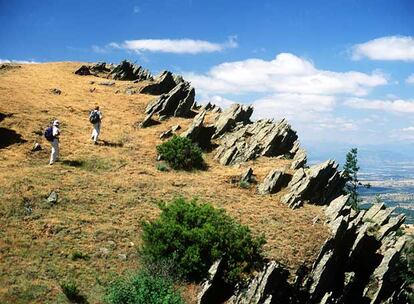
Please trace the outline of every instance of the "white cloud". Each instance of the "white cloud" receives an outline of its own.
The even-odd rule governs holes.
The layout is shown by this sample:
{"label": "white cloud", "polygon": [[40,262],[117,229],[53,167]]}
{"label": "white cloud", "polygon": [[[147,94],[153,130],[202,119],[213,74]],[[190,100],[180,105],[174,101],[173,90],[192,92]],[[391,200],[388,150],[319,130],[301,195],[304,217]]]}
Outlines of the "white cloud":
{"label": "white cloud", "polygon": [[345,72],[336,72],[317,69],[312,62],[289,53],[280,53],[272,60],[268,61],[260,59],[249,59],[242,61],[223,63],[213,67],[205,74],[186,73],[185,77],[189,79],[199,92],[214,94],[226,93],[241,94],[254,92],[275,93],[291,93],[315,95],[344,94],[348,94],[358,96],[362,96],[367,94],[371,88],[378,86],[387,84],[386,76],[376,70],[370,74],[353,71]]}
{"label": "white cloud", "polygon": [[133,13],[135,14],[140,13],[141,10],[139,6],[134,6],[133,9]]}
{"label": "white cloud", "polygon": [[388,36],[379,38],[360,44],[353,46],[352,51],[352,59],[357,60],[361,59],[365,57],[374,60],[391,60],[414,61],[414,37],[408,36]]}
{"label": "white cloud", "polygon": [[345,100],[344,104],[350,107],[360,109],[381,110],[386,112],[403,113],[414,113],[414,100],[404,100],[400,99],[390,100],[372,99],[353,98]]}
{"label": "white cloud", "polygon": [[412,74],[404,81],[408,84],[414,84],[414,74]]}
{"label": "white cloud", "polygon": [[188,54],[195,54],[204,53],[219,52],[229,48],[234,48],[238,46],[235,36],[231,36],[225,43],[214,43],[202,40],[182,39],[149,39],[131,40],[127,40],[122,43],[111,42],[108,46],[117,49],[122,49],[139,53],[144,52],[160,52],[165,53]]}
{"label": "white cloud", "polygon": [[414,132],[414,126],[409,126],[411,127],[403,128],[402,131],[405,132]]}
{"label": "white cloud", "polygon": [[29,60],[30,61],[22,60],[12,60],[4,59],[0,59],[0,64],[8,63],[23,64],[37,64],[40,63],[35,61]]}
{"label": "white cloud", "polygon": [[207,104],[209,102],[222,108],[223,109],[227,108],[231,105],[240,102],[232,100],[216,95],[211,96],[209,95],[201,95],[199,98],[199,103],[203,104]]}

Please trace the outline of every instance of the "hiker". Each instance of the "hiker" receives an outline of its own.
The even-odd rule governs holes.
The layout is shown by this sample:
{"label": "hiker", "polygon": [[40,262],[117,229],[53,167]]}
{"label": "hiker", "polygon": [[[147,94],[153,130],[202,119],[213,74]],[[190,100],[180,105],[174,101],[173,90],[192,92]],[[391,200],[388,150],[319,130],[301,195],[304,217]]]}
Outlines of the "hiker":
{"label": "hiker", "polygon": [[52,124],[45,131],[44,135],[47,140],[51,143],[51,154],[50,158],[49,165],[51,165],[58,160],[59,156],[59,137],[60,133],[59,126],[60,124],[58,120],[54,120]]}
{"label": "hiker", "polygon": [[93,125],[93,129],[92,133],[91,138],[94,142],[94,144],[99,144],[97,143],[100,132],[101,123],[102,117],[103,116],[101,111],[99,110],[99,106],[96,106],[95,109],[90,112],[89,116],[89,120]]}

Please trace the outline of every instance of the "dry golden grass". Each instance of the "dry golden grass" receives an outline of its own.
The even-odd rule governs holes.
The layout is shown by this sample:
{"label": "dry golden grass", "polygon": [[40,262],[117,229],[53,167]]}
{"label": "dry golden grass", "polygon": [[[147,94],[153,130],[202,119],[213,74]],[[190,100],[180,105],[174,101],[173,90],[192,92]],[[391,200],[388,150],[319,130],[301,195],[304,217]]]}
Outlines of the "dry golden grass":
{"label": "dry golden grass", "polygon": [[[141,221],[155,218],[159,213],[157,200],[169,200],[177,196],[195,197],[225,209],[241,223],[249,225],[255,234],[264,234],[267,241],[265,248],[267,256],[285,264],[293,271],[303,263],[310,264],[329,232],[321,223],[312,224],[314,217],[322,217],[321,207],[308,205],[293,211],[278,201],[284,190],[275,195],[263,196],[256,194],[255,187],[244,189],[230,182],[232,177],[240,175],[248,166],[252,167],[260,182],[272,168],[288,168],[291,161],[263,158],[235,167],[223,167],[213,160],[214,153],[205,154],[208,170],[191,172],[161,172],[156,169],[156,145],[160,144],[159,134],[175,124],[180,124],[184,131],[192,120],[174,118],[146,129],[137,129],[133,125],[144,118],[144,110],[148,102],[156,97],[147,95],[124,95],[123,90],[134,83],[118,80],[113,88],[97,84],[107,80],[91,76],[78,76],[73,73],[82,63],[67,62],[27,65],[0,73],[0,113],[14,113],[11,117],[4,119],[0,124],[19,133],[28,142],[10,146],[0,151],[0,303],[66,303],[58,283],[73,277],[91,303],[101,303],[104,287],[115,275],[138,268],[139,262],[136,251],[140,241]],[[50,145],[35,131],[42,131],[53,118],[61,120],[61,161],[82,161],[89,165],[95,159],[96,170],[73,166],[61,162],[48,167]],[[89,110],[96,104],[100,105],[104,115],[101,138],[110,144],[94,146],[90,140],[91,127],[87,118]],[[59,193],[59,202],[51,208],[43,201],[52,189]],[[74,251],[89,255],[90,259],[73,261],[71,257]],[[24,198],[33,203],[33,214],[26,214],[23,206]],[[30,149],[36,140],[46,149],[31,154]],[[194,298],[195,288],[190,285],[187,299]],[[52,88],[63,90],[61,96],[49,93]],[[109,248],[109,255],[99,254],[101,248]],[[128,254],[127,260],[120,259],[119,254]],[[121,148],[112,145],[123,144]]]}

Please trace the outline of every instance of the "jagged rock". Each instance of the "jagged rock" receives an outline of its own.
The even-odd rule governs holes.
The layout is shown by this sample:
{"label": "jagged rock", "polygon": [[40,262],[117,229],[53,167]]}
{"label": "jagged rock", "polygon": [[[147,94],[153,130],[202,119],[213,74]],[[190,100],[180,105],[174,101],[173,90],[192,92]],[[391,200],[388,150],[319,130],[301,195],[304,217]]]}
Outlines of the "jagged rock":
{"label": "jagged rock", "polygon": [[248,284],[247,288],[239,290],[228,300],[227,304],[251,304],[274,303],[287,303],[291,293],[291,289],[288,283],[288,272],[280,265],[274,261],[270,261],[261,272],[256,275]]}
{"label": "jagged rock", "polygon": [[222,270],[222,264],[221,260],[217,260],[210,268],[208,278],[203,282],[201,286],[202,290],[197,297],[197,304],[206,304],[215,303],[216,301],[215,297],[217,296],[218,290],[216,290],[219,286],[221,282]]}
{"label": "jagged rock", "polygon": [[152,118],[152,114],[148,114],[141,123],[139,123],[138,127],[141,128],[145,128],[150,126],[154,124],[155,124],[155,122]]}
{"label": "jagged rock", "polygon": [[107,67],[105,62],[98,62],[90,67],[90,71],[94,72],[95,73],[103,73],[110,72],[111,70],[111,69]]}
{"label": "jagged rock", "polygon": [[42,150],[42,148],[40,144],[36,142],[32,148],[31,151],[34,152]]}
{"label": "jagged rock", "polygon": [[117,80],[139,80],[137,81],[146,80],[152,80],[152,76],[149,71],[143,68],[142,66],[134,64],[128,61],[124,60],[112,70],[109,76],[111,78]]}
{"label": "jagged rock", "polygon": [[85,65],[82,65],[79,69],[75,71],[75,74],[83,76],[89,75],[93,75],[92,74],[90,71],[89,67]]}
{"label": "jagged rock", "polygon": [[342,195],[331,202],[330,202],[329,206],[327,206],[325,210],[325,214],[328,219],[328,223],[330,221],[334,221],[338,216],[343,215],[342,211],[348,203],[350,196],[351,195]]}
{"label": "jagged rock", "polygon": [[159,121],[164,121],[168,119],[168,116],[166,115],[160,115],[159,117]]}
{"label": "jagged rock", "polygon": [[203,124],[206,112],[204,111],[196,115],[192,123],[188,129],[180,135],[183,137],[189,138],[193,142],[198,144],[201,148],[206,149],[211,146],[211,138],[214,131],[214,127],[210,126],[204,126]]}
{"label": "jagged rock", "polygon": [[322,205],[328,204],[332,200],[339,196],[344,186],[345,180],[337,169],[339,164],[331,160],[329,160],[321,164],[313,166],[308,169],[301,169],[297,170],[288,186],[290,190],[282,199],[283,202],[287,204],[292,208],[296,208],[306,201],[313,204]]}
{"label": "jagged rock", "polygon": [[252,181],[253,173],[253,169],[249,167],[242,175],[240,179],[240,182],[250,183]]}
{"label": "jagged rock", "polygon": [[156,100],[148,105],[146,109],[146,114],[156,114],[169,116],[184,117],[190,117],[192,112],[191,111],[192,106],[194,103],[195,90],[190,85],[188,82],[181,82],[168,93],[167,94],[163,94]]}
{"label": "jagged rock", "polygon": [[394,241],[392,245],[388,244],[384,245],[379,249],[386,252],[383,252],[383,257],[380,264],[376,268],[374,272],[371,276],[369,282],[367,286],[364,290],[364,296],[370,299],[370,303],[375,304],[383,303],[385,299],[391,296],[394,290],[391,282],[396,279],[393,278],[395,266],[399,262],[399,258],[406,241],[406,237],[402,237],[392,240]]}
{"label": "jagged rock", "polygon": [[276,123],[270,120],[260,120],[253,123],[245,125],[242,123],[235,127],[233,131],[224,135],[221,139],[222,140],[214,158],[224,165],[231,165],[247,161],[262,156],[273,156],[282,155],[289,152],[297,138],[296,132],[292,130],[289,124],[284,119]]}
{"label": "jagged rock", "polygon": [[54,88],[50,90],[51,93],[55,95],[61,95],[62,91],[61,90],[57,88]]}
{"label": "jagged rock", "polygon": [[299,148],[299,149],[294,152],[296,153],[292,153],[295,155],[292,162],[291,167],[292,170],[296,170],[305,166],[307,162],[307,155],[305,150],[301,148]]}
{"label": "jagged rock", "polygon": [[58,194],[54,191],[52,191],[49,195],[47,199],[47,202],[52,205],[57,203],[58,199]]}
{"label": "jagged rock", "polygon": [[258,190],[259,194],[265,195],[266,194],[274,193],[280,190],[280,189],[283,185],[284,181],[284,172],[276,169],[272,169],[274,170],[271,170],[262,183],[258,186]]}
{"label": "jagged rock", "polygon": [[107,82],[102,82],[98,83],[99,85],[111,87],[115,85],[115,82],[113,81],[105,81]]}
{"label": "jagged rock", "polygon": [[173,133],[171,129],[166,131],[165,131],[160,134],[160,139],[165,139],[170,137],[174,134]]}
{"label": "jagged rock", "polygon": [[171,127],[172,132],[175,132],[181,129],[181,126],[179,125],[175,125]]}
{"label": "jagged rock", "polygon": [[250,117],[253,112],[253,106],[245,106],[238,104],[232,104],[225,112],[221,113],[214,125],[216,129],[215,134],[214,132],[213,138],[216,138],[225,133],[229,131],[236,126],[236,123],[240,122],[244,124],[250,123]]}
{"label": "jagged rock", "polygon": [[404,220],[404,216],[390,217],[393,209],[387,208],[382,204],[375,204],[367,211],[354,212],[347,204],[350,195],[337,197],[324,211],[333,235],[325,242],[307,278],[306,282],[302,285],[308,292],[309,303],[384,303],[389,299],[397,295],[402,282],[392,277],[396,270],[396,262],[403,248],[405,241],[404,236],[398,237],[395,232],[400,227]]}
{"label": "jagged rock", "polygon": [[171,72],[167,71],[165,71],[155,78],[155,83],[152,83],[147,85],[140,90],[140,93],[145,94],[160,95],[166,93],[167,93],[173,89],[178,83],[176,83],[173,76]]}

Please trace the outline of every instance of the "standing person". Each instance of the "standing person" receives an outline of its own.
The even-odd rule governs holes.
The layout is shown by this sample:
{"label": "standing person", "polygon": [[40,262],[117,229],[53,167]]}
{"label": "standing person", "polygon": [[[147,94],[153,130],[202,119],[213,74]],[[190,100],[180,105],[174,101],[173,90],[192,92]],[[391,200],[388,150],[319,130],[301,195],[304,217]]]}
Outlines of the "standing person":
{"label": "standing person", "polygon": [[98,139],[100,132],[101,125],[101,121],[103,116],[101,110],[100,112],[99,106],[96,106],[95,109],[90,112],[89,116],[89,120],[93,125],[93,129],[92,133],[91,138],[94,142],[94,144],[98,144]]}
{"label": "standing person", "polygon": [[59,156],[59,141],[60,131],[59,127],[60,123],[58,120],[54,120],[51,126],[45,130],[44,136],[51,144],[51,154],[50,158],[49,165],[51,165],[58,160]]}

